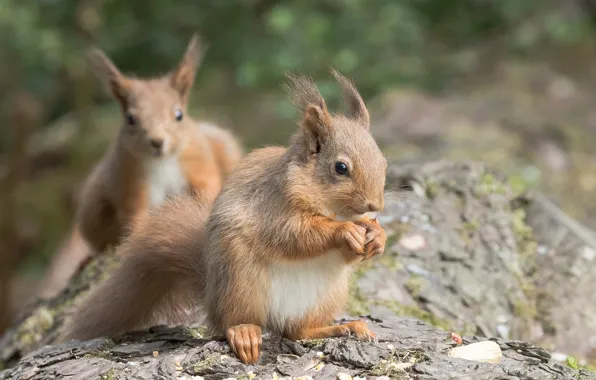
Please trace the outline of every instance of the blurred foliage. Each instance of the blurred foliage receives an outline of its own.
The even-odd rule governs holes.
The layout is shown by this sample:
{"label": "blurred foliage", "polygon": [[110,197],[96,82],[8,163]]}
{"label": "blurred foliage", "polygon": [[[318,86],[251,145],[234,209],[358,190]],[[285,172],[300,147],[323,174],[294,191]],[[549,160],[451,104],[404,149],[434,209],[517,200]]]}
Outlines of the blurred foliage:
{"label": "blurred foliage", "polygon": [[[266,143],[283,142],[293,124],[281,129],[275,124],[295,116],[293,109],[280,93],[279,84],[287,71],[301,71],[313,76],[331,107],[339,105],[339,94],[327,70],[332,66],[353,79],[367,102],[378,95],[402,87],[441,92],[449,91],[472,73],[483,78],[486,63],[495,60],[495,50],[504,55],[540,60],[544,52],[593,42],[593,13],[586,6],[591,0],[220,0],[213,1],[164,0],[0,0],[0,121],[8,120],[12,94],[20,90],[32,94],[43,109],[40,128],[67,130],[70,141],[67,145],[70,159],[45,171],[37,170],[19,190],[20,223],[35,232],[36,238],[29,249],[33,254],[27,264],[40,272],[69,226],[73,214],[63,197],[85,174],[102,153],[118,127],[118,106],[105,95],[100,98],[86,64],[85,51],[91,44],[101,47],[125,73],[147,76],[164,73],[178,62],[191,35],[197,31],[210,48],[198,75],[192,107],[216,108],[218,112],[240,122],[235,128],[249,148]],[[9,128],[0,128],[0,158],[4,158],[11,139]],[[498,158],[507,157],[509,147],[494,146]],[[473,141],[475,137],[473,124],[460,133]],[[480,143],[466,140],[466,146],[473,144],[485,151]],[[400,146],[402,156],[409,152]],[[492,135],[501,136],[500,129]]]}
{"label": "blurred foliage", "polygon": [[[585,14],[575,2],[558,0],[525,1],[513,0],[299,0],[234,0],[200,1],[177,0],[163,1],[131,0],[126,1],[104,0],[3,0],[0,5],[0,88],[24,86],[47,102],[49,118],[55,118],[71,109],[75,101],[71,82],[80,70],[85,47],[93,42],[102,47],[124,71],[142,75],[154,74],[168,70],[179,57],[191,34],[197,30],[211,47],[200,76],[208,76],[215,71],[225,70],[231,73],[238,87],[253,90],[277,86],[286,71],[300,70],[318,78],[323,95],[336,99],[327,70],[330,65],[355,79],[365,98],[400,84],[407,84],[440,90],[450,79],[469,71],[475,59],[469,48],[498,38],[514,51],[522,54],[545,44],[571,44],[581,39],[589,27]],[[287,104],[280,104],[279,113],[291,112]]]}

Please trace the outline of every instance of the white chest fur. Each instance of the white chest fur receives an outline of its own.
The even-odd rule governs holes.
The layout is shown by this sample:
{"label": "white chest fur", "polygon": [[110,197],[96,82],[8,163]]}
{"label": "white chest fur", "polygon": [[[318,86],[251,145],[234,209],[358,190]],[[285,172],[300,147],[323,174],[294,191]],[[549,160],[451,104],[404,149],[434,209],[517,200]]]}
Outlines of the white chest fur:
{"label": "white chest fur", "polygon": [[341,291],[338,287],[345,286],[351,272],[351,267],[345,263],[342,253],[338,250],[333,250],[314,259],[294,262],[284,262],[273,264],[270,270],[270,282],[268,327],[280,332],[288,322],[297,321],[304,317],[308,311],[313,310],[327,297],[332,297],[335,292]]}
{"label": "white chest fur", "polygon": [[177,157],[170,157],[162,159],[157,159],[152,161],[148,164],[149,184],[149,199],[150,207],[158,206],[164,202],[168,196],[178,195],[184,191],[188,185],[187,180],[181,168]]}

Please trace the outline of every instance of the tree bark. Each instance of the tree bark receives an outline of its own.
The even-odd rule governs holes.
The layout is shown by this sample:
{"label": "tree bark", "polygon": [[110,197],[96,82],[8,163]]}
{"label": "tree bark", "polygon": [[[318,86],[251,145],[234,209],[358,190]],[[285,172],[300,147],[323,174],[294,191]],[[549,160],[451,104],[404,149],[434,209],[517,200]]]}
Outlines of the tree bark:
{"label": "tree bark", "polygon": [[[596,379],[596,374],[569,369],[553,362],[546,351],[523,341],[530,341],[541,347],[590,360],[594,359],[593,348],[596,325],[592,316],[596,314],[596,296],[591,284],[596,283],[596,268],[589,263],[596,259],[594,233],[574,221],[539,194],[513,195],[505,177],[480,163],[431,162],[389,166],[388,187],[401,192],[388,198],[380,220],[389,236],[385,254],[359,267],[354,276],[352,294],[345,316],[375,315],[373,326],[379,337],[378,345],[347,339],[337,339],[307,343],[294,343],[273,337],[265,338],[264,353],[258,367],[245,367],[235,359],[225,343],[206,339],[198,328],[155,329],[110,340],[105,339],[39,348],[52,342],[72,304],[93,284],[103,278],[117,262],[111,254],[97,258],[56,298],[39,301],[25,311],[17,324],[0,339],[0,361],[11,368],[0,377],[58,378],[77,373],[87,376],[108,375],[112,378],[195,375],[214,379],[242,376],[252,370],[260,378],[309,375],[315,378],[332,378],[340,372],[369,377],[374,373],[395,378],[435,379],[460,378],[479,379]],[[499,364],[478,363],[446,356],[451,331],[463,334],[465,343],[486,339],[495,339],[503,351],[503,358]],[[378,361],[406,362],[414,356],[416,363],[399,371]],[[316,362],[324,363],[322,369],[315,370]],[[317,351],[324,353],[322,359],[316,356]]]}

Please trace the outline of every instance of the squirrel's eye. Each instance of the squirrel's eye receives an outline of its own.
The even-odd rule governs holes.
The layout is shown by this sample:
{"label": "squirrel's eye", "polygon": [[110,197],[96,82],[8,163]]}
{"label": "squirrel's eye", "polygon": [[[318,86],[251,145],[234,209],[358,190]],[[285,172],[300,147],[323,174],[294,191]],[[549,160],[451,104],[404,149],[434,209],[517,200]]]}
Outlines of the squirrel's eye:
{"label": "squirrel's eye", "polygon": [[348,168],[346,164],[342,162],[336,162],[335,165],[335,170],[337,174],[345,176],[346,175],[348,175]]}
{"label": "squirrel's eye", "polygon": [[129,113],[127,113],[126,116],[126,120],[129,125],[131,125],[131,126],[136,124],[136,121],[133,115]]}
{"label": "squirrel's eye", "polygon": [[181,110],[177,110],[176,109],[175,114],[176,121],[181,121],[183,118],[183,114]]}

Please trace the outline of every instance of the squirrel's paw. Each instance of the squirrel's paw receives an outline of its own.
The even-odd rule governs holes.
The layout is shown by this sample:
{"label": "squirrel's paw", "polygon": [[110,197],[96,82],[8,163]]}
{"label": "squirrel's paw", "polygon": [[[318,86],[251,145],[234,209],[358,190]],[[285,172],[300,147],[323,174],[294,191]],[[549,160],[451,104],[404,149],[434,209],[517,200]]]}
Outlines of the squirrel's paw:
{"label": "squirrel's paw", "polygon": [[226,335],[228,343],[238,358],[245,364],[254,364],[258,361],[259,349],[262,343],[262,334],[260,326],[249,324],[241,324],[228,328]]}
{"label": "squirrel's paw", "polygon": [[376,342],[377,340],[376,334],[369,329],[367,323],[362,320],[355,321],[349,322],[343,325],[349,330],[349,335],[353,335],[360,340],[372,342]]}
{"label": "squirrel's paw", "polygon": [[366,232],[366,228],[351,222],[347,222],[342,225],[340,234],[342,239],[351,251],[359,255],[365,255]]}
{"label": "squirrel's paw", "polygon": [[366,228],[365,243],[365,255],[364,260],[367,260],[377,255],[380,255],[384,253],[385,246],[386,242],[386,234],[384,230],[380,225],[376,219],[368,221],[359,221],[355,223]]}

